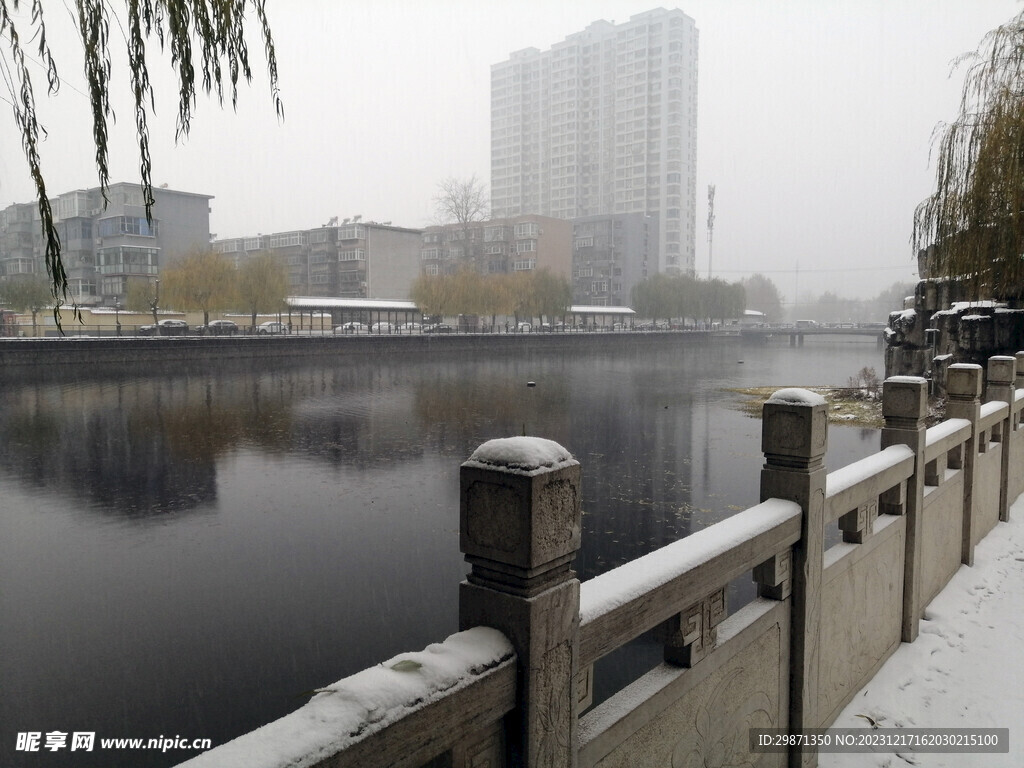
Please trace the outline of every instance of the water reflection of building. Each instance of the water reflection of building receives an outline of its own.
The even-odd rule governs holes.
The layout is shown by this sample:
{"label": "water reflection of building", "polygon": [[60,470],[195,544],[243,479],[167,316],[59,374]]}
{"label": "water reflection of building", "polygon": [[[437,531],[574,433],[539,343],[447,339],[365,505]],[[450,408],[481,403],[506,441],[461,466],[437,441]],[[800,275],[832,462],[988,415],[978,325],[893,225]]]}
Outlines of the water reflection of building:
{"label": "water reflection of building", "polygon": [[[73,387],[43,385],[12,388],[5,393],[5,407],[0,414],[0,462],[21,479],[82,500],[87,508],[141,517],[189,510],[215,499],[217,490],[213,463],[203,451],[194,449],[203,444],[201,423],[187,423],[172,405],[162,405],[160,395],[150,396],[154,382],[140,384],[108,385],[97,384]],[[188,437],[195,429],[196,439]]]}

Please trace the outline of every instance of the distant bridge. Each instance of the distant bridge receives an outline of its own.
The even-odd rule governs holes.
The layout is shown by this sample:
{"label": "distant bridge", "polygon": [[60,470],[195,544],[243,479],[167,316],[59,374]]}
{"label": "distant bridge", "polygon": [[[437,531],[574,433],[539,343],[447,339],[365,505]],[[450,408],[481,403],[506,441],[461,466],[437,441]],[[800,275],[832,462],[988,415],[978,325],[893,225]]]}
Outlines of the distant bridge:
{"label": "distant bridge", "polygon": [[753,327],[740,329],[740,333],[744,340],[755,340],[766,341],[770,338],[788,336],[790,346],[803,346],[805,336],[857,336],[875,338],[880,347],[884,342],[884,326],[880,324],[866,324],[855,327],[832,327],[818,326],[796,327]]}

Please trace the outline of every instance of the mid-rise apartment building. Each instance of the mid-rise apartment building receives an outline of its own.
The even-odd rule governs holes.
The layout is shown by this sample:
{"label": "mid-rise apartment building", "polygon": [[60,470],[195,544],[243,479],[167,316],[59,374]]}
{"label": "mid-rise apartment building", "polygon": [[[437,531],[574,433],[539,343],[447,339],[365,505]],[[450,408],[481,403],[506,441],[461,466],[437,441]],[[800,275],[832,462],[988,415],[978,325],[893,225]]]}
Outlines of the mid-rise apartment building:
{"label": "mid-rise apartment building", "polygon": [[467,265],[483,274],[497,274],[544,269],[569,280],[572,269],[572,225],[569,221],[537,215],[524,215],[471,223],[465,226],[454,224],[428,227],[423,231],[420,258],[422,273],[431,275],[450,274]]}
{"label": "mid-rise apartment building", "polygon": [[507,61],[493,65],[491,75],[491,206],[496,219],[531,213],[566,219],[634,213],[658,216],[657,262],[651,271],[693,272],[695,267],[697,79],[698,32],[692,19],[679,10],[658,9],[635,15],[622,25],[599,20],[543,52],[533,47],[513,53]]}
{"label": "mid-rise apartment building", "polygon": [[358,216],[338,224],[334,218],[329,225],[313,229],[297,230],[249,237],[215,240],[214,249],[234,258],[237,265],[258,252],[270,252],[281,261],[288,275],[290,295],[348,298],[373,298],[408,299],[411,287],[420,270],[421,230],[393,226],[389,223],[364,222]]}
{"label": "mid-rise apartment building", "polygon": [[658,222],[657,217],[640,213],[606,215],[573,219],[573,266],[572,275],[573,303],[592,306],[631,306],[632,287],[657,271]]}
{"label": "mid-rise apartment building", "polygon": [[[62,245],[62,258],[69,283],[69,297],[81,305],[110,305],[124,299],[128,280],[156,281],[161,267],[195,249],[208,249],[210,241],[209,222],[211,196],[162,188],[154,188],[151,218],[147,221],[142,187],[138,184],[120,182],[109,185],[106,203],[99,187],[64,193],[50,200],[55,226]],[[0,280],[14,280],[33,275],[46,276],[45,247],[37,203],[10,205],[0,213]]]}

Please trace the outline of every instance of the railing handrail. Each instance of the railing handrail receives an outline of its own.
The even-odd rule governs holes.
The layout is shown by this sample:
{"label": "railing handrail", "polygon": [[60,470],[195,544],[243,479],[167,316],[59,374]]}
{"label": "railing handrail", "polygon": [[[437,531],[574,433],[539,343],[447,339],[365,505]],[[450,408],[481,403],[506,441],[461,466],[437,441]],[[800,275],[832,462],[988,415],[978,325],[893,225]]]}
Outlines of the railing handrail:
{"label": "railing handrail", "polygon": [[826,513],[823,524],[828,525],[839,517],[873,499],[911,477],[914,471],[915,455],[907,445],[892,445],[875,454],[828,473],[826,480]]}
{"label": "railing handrail", "polygon": [[978,430],[986,430],[995,425],[1002,420],[1006,418],[1009,412],[1009,407],[1007,403],[1002,401],[993,401],[982,404],[980,410],[980,418],[978,426]]}
{"label": "railing handrail", "polygon": [[800,537],[800,507],[795,502],[770,499],[664,547],[582,583],[580,587],[580,664],[582,668],[689,606],[693,602],[794,544]]}
{"label": "railing handrail", "polygon": [[927,429],[926,436],[925,461],[928,462],[932,461],[942,454],[967,441],[971,435],[971,423],[968,419],[960,418],[951,418]]}

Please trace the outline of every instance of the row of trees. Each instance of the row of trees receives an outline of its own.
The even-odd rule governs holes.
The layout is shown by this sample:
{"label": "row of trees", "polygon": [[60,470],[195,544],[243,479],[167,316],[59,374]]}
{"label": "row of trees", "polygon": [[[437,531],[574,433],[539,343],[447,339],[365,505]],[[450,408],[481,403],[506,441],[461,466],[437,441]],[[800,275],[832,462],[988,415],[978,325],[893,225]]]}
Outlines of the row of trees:
{"label": "row of trees", "polygon": [[688,317],[722,321],[742,315],[746,305],[746,296],[742,283],[729,283],[720,279],[703,280],[689,275],[671,275],[659,273],[635,285],[632,292],[632,305],[638,315],[656,320]]}
{"label": "row of trees", "polygon": [[[279,261],[270,253],[258,254],[239,267],[220,253],[196,250],[162,271],[159,287],[145,278],[128,279],[123,309],[136,312],[153,312],[156,323],[158,305],[180,310],[203,311],[205,325],[208,321],[211,310],[230,308],[249,312],[254,326],[257,314],[279,311],[284,308],[288,289],[287,276]],[[0,303],[19,312],[31,312],[35,327],[37,312],[54,304],[49,282],[40,277],[0,282]]]}
{"label": "row of trees", "polygon": [[452,275],[421,275],[414,283],[411,290],[411,299],[425,315],[453,316],[462,314],[492,316],[501,315],[512,316],[516,319],[539,317],[552,322],[566,313],[571,305],[571,288],[567,280],[545,269],[490,275],[484,275],[465,267]]}
{"label": "row of trees", "polygon": [[[209,314],[212,309],[231,307],[248,312],[255,326],[257,314],[284,310],[289,286],[287,276],[279,260],[269,253],[258,254],[236,268],[233,262],[220,253],[209,251],[195,251],[163,271],[161,282],[163,304],[184,310],[203,311],[205,325],[209,322]],[[152,305],[153,301],[148,295],[148,284],[144,284],[145,292],[140,293],[130,288],[126,298],[126,308],[141,311],[146,307],[139,304]]]}

